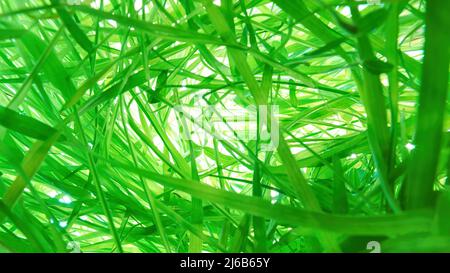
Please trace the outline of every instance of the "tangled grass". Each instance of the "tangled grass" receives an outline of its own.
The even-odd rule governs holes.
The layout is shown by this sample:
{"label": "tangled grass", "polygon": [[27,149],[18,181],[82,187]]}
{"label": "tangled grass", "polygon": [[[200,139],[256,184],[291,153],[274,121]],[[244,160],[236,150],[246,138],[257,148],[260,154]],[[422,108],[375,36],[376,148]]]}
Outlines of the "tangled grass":
{"label": "tangled grass", "polygon": [[370,241],[379,242],[383,252],[427,252],[450,251],[450,199],[448,193],[449,148],[448,89],[449,83],[450,1],[424,0],[372,2],[344,0],[177,0],[88,0],[74,1],[52,0],[2,0],[0,7],[0,252],[365,252]]}

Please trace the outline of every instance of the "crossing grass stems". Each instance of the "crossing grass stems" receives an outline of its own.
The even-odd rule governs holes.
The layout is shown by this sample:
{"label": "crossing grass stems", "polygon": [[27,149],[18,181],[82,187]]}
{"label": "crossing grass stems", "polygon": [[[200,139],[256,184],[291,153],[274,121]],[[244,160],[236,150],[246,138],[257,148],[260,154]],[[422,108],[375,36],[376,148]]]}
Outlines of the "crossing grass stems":
{"label": "crossing grass stems", "polygon": [[[74,3],[62,0],[40,1],[36,0],[18,1],[0,1],[0,252],[69,252],[74,243],[84,252],[366,252],[368,242],[378,241],[383,252],[433,252],[450,251],[448,174],[449,134],[448,104],[450,35],[450,2],[434,0],[405,0],[380,2],[315,0],[179,0],[85,0]],[[278,136],[276,149],[267,151],[265,135],[258,130],[253,139],[241,135],[242,122],[264,128]],[[277,117],[258,110],[254,121],[245,115],[238,123],[226,114],[266,105],[279,108]],[[214,111],[195,112],[208,107]],[[199,128],[205,123],[217,126]],[[196,110],[180,111],[181,107]]]}

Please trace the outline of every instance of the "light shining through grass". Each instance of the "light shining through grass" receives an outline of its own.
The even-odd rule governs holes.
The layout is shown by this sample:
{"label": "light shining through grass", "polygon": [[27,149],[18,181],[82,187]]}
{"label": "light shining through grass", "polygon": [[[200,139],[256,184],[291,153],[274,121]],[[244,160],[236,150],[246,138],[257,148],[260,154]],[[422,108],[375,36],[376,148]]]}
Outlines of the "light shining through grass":
{"label": "light shining through grass", "polygon": [[450,1],[427,0],[371,1],[309,0],[93,0],[3,0],[0,6],[0,252],[71,252],[75,245],[77,252],[368,252],[368,242],[379,242],[381,252],[450,252],[448,173],[450,119],[448,114]]}
{"label": "light shining through grass", "polygon": [[405,146],[405,147],[408,151],[412,151],[415,147],[415,145],[410,143],[407,143]]}

